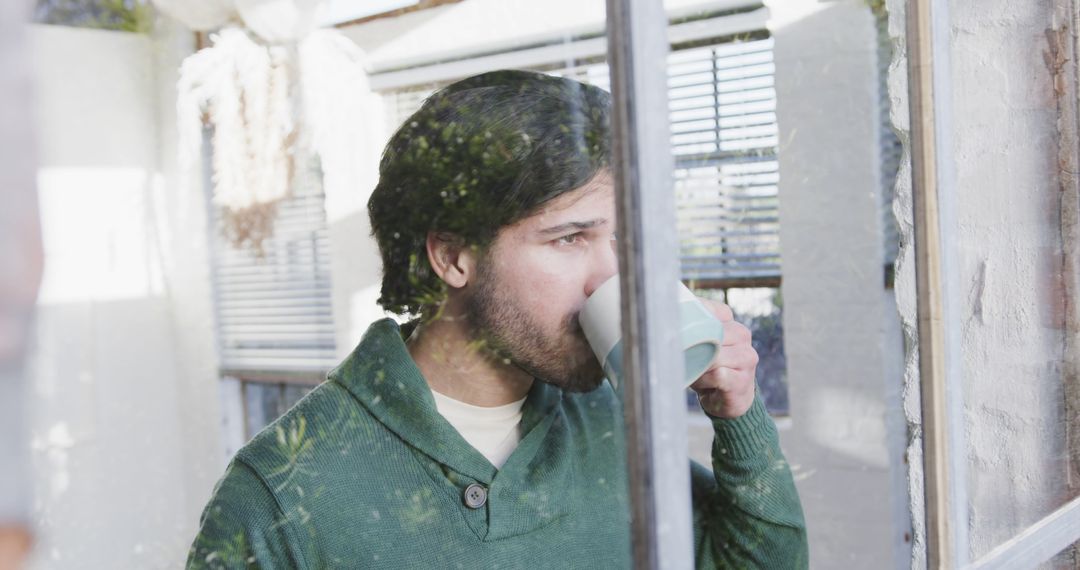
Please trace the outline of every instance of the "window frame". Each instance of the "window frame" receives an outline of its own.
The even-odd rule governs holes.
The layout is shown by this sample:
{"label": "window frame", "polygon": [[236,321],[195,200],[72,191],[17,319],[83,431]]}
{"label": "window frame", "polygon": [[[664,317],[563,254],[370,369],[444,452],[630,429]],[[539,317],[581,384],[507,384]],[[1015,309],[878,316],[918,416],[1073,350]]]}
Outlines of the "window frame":
{"label": "window frame", "polygon": [[[959,369],[959,327],[947,325],[960,322],[956,314],[959,281],[954,260],[957,252],[952,235],[956,183],[951,138],[950,19],[946,0],[911,0],[907,7],[907,33],[912,175],[913,188],[920,383],[922,406],[925,517],[927,526],[926,567],[978,570],[1034,568],[1080,542],[1080,498],[1075,498],[974,561],[969,560],[970,544],[967,529],[969,510],[966,483],[967,459],[965,453],[963,379]],[[1067,163],[1076,164],[1080,140],[1075,132],[1063,139]],[[1068,26],[1073,26],[1079,5],[1071,1],[1065,3]],[[1072,195],[1071,207],[1080,212],[1075,179],[1068,190]],[[1067,108],[1058,110],[1076,117],[1075,91]],[[1070,72],[1074,80],[1068,84],[1075,90],[1080,69],[1073,63]],[[1066,294],[1074,299],[1078,292],[1070,287]]]}

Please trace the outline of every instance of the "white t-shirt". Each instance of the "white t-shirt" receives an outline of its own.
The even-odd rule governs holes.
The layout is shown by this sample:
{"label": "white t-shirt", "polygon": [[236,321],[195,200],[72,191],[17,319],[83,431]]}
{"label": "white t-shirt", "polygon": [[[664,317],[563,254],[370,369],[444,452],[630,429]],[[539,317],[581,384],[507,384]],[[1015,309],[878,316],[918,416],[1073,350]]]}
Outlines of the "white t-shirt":
{"label": "white t-shirt", "polygon": [[439,412],[464,438],[496,467],[500,469],[520,441],[520,424],[525,398],[509,404],[493,407],[474,406],[432,391]]}

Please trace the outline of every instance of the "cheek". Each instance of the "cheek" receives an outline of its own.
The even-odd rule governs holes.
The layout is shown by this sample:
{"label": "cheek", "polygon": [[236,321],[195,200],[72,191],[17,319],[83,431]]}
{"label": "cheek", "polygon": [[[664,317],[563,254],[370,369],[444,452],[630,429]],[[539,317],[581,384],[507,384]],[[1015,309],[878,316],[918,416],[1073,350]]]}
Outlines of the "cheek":
{"label": "cheek", "polygon": [[584,300],[584,282],[576,272],[572,264],[560,263],[559,256],[537,253],[532,255],[519,257],[506,275],[515,275],[514,280],[504,280],[514,291],[504,291],[514,295],[519,305],[542,322],[552,325],[557,325],[564,321],[568,315],[578,311]]}

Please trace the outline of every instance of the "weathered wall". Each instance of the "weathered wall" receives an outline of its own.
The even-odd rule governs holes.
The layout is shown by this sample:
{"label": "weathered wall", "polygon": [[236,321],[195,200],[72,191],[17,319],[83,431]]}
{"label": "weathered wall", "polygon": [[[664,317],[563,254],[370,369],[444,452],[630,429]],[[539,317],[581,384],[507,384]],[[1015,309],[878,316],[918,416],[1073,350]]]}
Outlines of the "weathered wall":
{"label": "weathered wall", "polygon": [[904,146],[894,191],[893,209],[901,244],[895,264],[895,298],[900,316],[905,348],[903,368],[902,408],[906,427],[907,444],[905,455],[908,471],[907,481],[910,521],[912,528],[911,569],[926,568],[924,496],[920,404],[918,380],[918,358],[914,327],[916,320],[914,258],[911,198],[911,170],[909,108],[906,54],[906,0],[886,2],[888,14],[888,34],[893,46],[892,55],[893,60],[888,71],[888,95],[892,125]]}
{"label": "weathered wall", "polygon": [[853,0],[815,4],[784,1],[770,2],[770,29],[775,39],[777,109],[780,134],[780,230],[783,271],[784,324],[792,429],[783,432],[783,445],[794,468],[806,515],[811,547],[811,568],[865,568],[906,567],[910,554],[910,523],[908,519],[903,459],[905,425],[895,412],[900,406],[902,338],[892,290],[885,288],[886,234],[881,213],[883,168],[881,106],[876,28],[873,13],[863,1]]}
{"label": "weathered wall", "polygon": [[34,464],[38,486],[33,513],[40,532],[35,568],[139,568],[176,567],[183,559],[211,485],[222,465],[217,439],[216,370],[206,262],[205,198],[198,186],[183,186],[176,175],[173,109],[176,59],[191,49],[190,33],[143,35],[33,25],[40,169],[38,178],[46,267],[38,309],[37,349],[31,360]]}
{"label": "weathered wall", "polygon": [[1061,364],[1064,341],[1061,323],[1059,194],[1057,159],[1056,103],[1050,71],[1045,63],[1046,30],[1052,26],[1052,4],[997,1],[978,3],[952,2],[953,29],[952,62],[958,226],[954,242],[959,253],[963,323],[954,323],[962,329],[962,363],[968,444],[971,551],[974,558],[1016,534],[1063,503],[1063,443]]}
{"label": "weathered wall", "polygon": [[[967,473],[963,480],[968,494],[969,557],[977,558],[1049,513],[1064,501],[1064,426],[1062,422],[1062,294],[1059,286],[1061,254],[1056,99],[1044,53],[1048,48],[1045,30],[1052,28],[1052,3],[1023,3],[995,0],[983,3],[951,2],[951,82],[950,143],[946,149],[956,178],[939,192],[955,205],[956,218],[942,228],[944,244],[958,261],[955,269],[959,320],[946,325],[957,328],[966,444]],[[901,176],[897,188],[897,209],[904,245],[897,281],[898,300],[909,345],[914,347],[916,314],[912,236],[912,188],[909,176]],[[890,89],[897,128],[909,136],[904,49],[893,65]],[[911,354],[907,365],[905,406],[914,434],[919,432],[917,355]],[[911,462],[912,497],[919,543],[913,567],[922,567],[922,463]],[[903,47],[903,1],[890,0],[892,34]]]}

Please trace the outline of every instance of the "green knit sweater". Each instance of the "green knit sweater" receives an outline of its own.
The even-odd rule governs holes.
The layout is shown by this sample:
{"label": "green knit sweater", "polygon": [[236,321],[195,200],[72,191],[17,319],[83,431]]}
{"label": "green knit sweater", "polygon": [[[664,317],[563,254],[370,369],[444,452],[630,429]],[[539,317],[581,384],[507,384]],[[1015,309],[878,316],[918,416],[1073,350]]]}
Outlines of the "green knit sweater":
{"label": "green knit sweater", "polygon": [[[620,402],[607,382],[590,393],[572,394],[535,381],[523,408],[522,439],[501,469],[496,469],[439,414],[427,384],[407,352],[398,326],[389,319],[373,324],[355,351],[323,383],[237,453],[204,511],[200,531],[189,553],[188,568],[587,568],[591,569],[632,567],[624,430]],[[808,556],[803,516],[789,468],[780,451],[774,426],[759,399],[745,416],[732,420],[714,419],[713,473],[695,463],[691,465],[697,567],[746,568],[806,568]]]}

